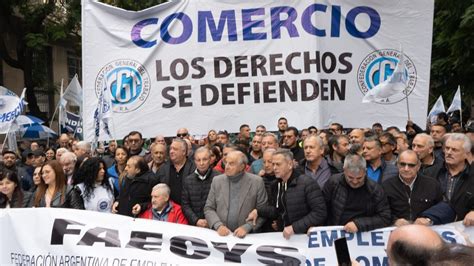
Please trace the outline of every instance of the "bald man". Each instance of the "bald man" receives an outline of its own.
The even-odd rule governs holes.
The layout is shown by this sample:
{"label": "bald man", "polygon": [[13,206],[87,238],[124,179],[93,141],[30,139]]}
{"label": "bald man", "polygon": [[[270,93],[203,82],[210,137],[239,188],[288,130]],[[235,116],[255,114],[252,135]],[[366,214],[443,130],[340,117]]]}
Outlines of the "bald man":
{"label": "bald man", "polygon": [[446,244],[436,232],[426,226],[418,225],[406,225],[398,228],[391,232],[387,245],[387,253],[389,261],[389,265],[428,265],[430,258],[439,252]]}
{"label": "bald man", "polygon": [[243,153],[239,151],[232,151],[227,154],[226,161],[226,165],[224,174],[214,177],[212,181],[211,186],[204,209],[204,213],[209,227],[217,231],[220,236],[225,236],[231,233],[241,239],[251,232],[257,232],[264,222],[264,218],[258,218],[256,224],[246,221],[247,216],[254,209],[263,207],[267,201],[267,195],[264,183],[261,177],[245,172],[245,169],[248,162],[247,156]]}

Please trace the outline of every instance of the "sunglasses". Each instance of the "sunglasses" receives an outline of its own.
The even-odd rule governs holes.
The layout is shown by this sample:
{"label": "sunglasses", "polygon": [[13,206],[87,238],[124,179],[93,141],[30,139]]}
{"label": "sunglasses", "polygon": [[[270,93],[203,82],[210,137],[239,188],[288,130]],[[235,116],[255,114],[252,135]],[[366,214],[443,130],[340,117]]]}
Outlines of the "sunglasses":
{"label": "sunglasses", "polygon": [[405,167],[408,166],[410,168],[414,168],[418,165],[416,164],[411,163],[399,162],[399,164],[401,167]]}
{"label": "sunglasses", "polygon": [[185,133],[181,134],[177,134],[177,137],[184,137],[188,136],[188,133]]}

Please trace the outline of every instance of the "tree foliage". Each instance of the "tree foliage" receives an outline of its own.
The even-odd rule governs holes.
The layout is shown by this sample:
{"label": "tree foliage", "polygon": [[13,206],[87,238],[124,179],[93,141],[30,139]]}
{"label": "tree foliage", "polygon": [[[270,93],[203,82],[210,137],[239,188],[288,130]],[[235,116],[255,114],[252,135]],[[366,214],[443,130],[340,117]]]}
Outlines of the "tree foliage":
{"label": "tree foliage", "polygon": [[[461,86],[462,96],[464,107],[468,107],[470,103],[474,98],[474,2],[471,0],[460,0],[454,1],[436,0],[435,5],[431,73],[431,96],[430,101],[433,103],[441,94],[445,100],[450,102],[459,84]],[[468,112],[463,113],[468,114]]]}
{"label": "tree foliage", "polygon": [[31,113],[44,118],[37,104],[35,91],[41,87],[53,87],[49,83],[47,69],[47,47],[56,42],[68,40],[72,43],[80,43],[79,31],[80,29],[80,0],[69,0],[61,1],[49,0],[41,1],[19,0],[2,0],[0,3],[0,56],[9,66],[23,71],[24,84],[27,89],[26,96]]}
{"label": "tree foliage", "polygon": [[138,11],[163,3],[168,1],[166,0],[142,0],[138,1],[132,0],[102,0],[101,2],[107,3],[107,4],[122,8],[128,10]]}

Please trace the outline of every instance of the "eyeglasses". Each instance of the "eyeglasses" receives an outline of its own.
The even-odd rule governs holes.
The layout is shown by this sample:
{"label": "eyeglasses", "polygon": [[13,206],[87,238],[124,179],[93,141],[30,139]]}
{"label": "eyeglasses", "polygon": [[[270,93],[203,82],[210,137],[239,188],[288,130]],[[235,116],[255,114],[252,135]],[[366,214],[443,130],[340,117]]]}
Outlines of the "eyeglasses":
{"label": "eyeglasses", "polygon": [[181,134],[177,134],[177,137],[181,137],[179,138],[184,137],[188,136],[188,133],[183,133]]}
{"label": "eyeglasses", "polygon": [[402,168],[408,166],[410,168],[414,168],[418,165],[416,164],[411,163],[399,162],[399,163],[399,164]]}
{"label": "eyeglasses", "polygon": [[128,139],[127,142],[132,143],[139,143],[140,141],[140,139]]}

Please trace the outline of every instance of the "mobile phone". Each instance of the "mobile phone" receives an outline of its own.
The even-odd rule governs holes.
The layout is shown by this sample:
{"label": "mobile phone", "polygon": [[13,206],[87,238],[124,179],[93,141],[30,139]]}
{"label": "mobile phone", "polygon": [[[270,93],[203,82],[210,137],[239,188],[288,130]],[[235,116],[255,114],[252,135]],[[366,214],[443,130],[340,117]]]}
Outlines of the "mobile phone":
{"label": "mobile phone", "polygon": [[345,237],[337,239],[334,241],[334,245],[336,252],[337,259],[338,261],[338,265],[343,266],[349,266],[352,264],[348,248],[347,241]]}

